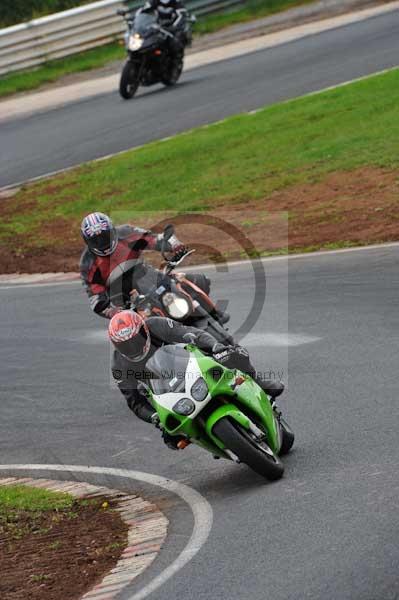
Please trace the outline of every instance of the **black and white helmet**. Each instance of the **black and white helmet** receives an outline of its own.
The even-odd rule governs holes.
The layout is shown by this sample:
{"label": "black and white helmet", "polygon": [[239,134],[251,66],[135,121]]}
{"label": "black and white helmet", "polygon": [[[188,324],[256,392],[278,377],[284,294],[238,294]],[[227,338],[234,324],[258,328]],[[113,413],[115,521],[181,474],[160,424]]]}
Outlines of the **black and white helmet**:
{"label": "black and white helmet", "polygon": [[180,4],[181,3],[176,0],[157,0],[153,1],[153,6],[155,3],[155,6],[158,10],[161,15],[172,15],[180,5]]}

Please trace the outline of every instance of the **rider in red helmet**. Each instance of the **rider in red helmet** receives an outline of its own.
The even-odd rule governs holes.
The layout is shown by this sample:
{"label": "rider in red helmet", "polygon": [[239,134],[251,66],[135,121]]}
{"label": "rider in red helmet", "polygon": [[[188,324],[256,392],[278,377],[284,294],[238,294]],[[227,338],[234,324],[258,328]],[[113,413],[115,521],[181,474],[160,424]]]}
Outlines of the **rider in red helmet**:
{"label": "rider in red helmet", "polygon": [[[109,337],[115,349],[112,364],[112,374],[130,409],[141,419],[147,422],[156,422],[157,418],[156,412],[140,388],[140,382],[144,383],[153,376],[146,366],[147,362],[158,348],[166,344],[187,343],[193,339],[198,347],[205,352],[211,354],[224,365],[231,368],[237,368],[251,375],[272,398],[279,396],[285,388],[281,382],[260,379],[250,361],[248,352],[240,346],[226,346],[220,343],[210,334],[196,328],[185,326],[168,318],[160,317],[151,317],[145,320],[132,310],[124,310],[112,317],[108,329]],[[176,448],[176,436],[168,436],[164,433],[164,440],[171,447]]]}
{"label": "rider in red helmet", "polygon": [[137,363],[142,361],[147,358],[151,348],[151,339],[148,324],[138,313],[130,310],[124,310],[113,317],[110,322],[108,329],[109,337],[115,348],[126,360]]}

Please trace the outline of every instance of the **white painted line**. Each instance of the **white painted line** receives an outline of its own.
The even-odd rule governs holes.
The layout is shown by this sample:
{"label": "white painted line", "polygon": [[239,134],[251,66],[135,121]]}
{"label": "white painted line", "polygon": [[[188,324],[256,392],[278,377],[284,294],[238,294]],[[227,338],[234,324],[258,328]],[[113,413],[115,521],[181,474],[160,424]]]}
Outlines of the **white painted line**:
{"label": "white painted line", "polygon": [[[79,274],[75,272],[49,272],[45,273],[39,273],[22,275],[30,279],[29,283],[46,283],[46,281],[54,282],[58,280],[62,282],[75,281],[80,278]],[[15,279],[15,283],[18,283],[18,279],[22,276],[17,274],[13,275],[10,275],[0,275],[0,283],[7,279],[9,283],[14,283],[13,279]]]}
{"label": "white painted line", "polygon": [[[399,249],[399,242],[392,242],[379,244],[334,250],[319,251],[280,256],[266,257],[260,259],[261,264],[266,264],[276,262],[298,260],[307,260],[322,257],[333,257],[337,255],[345,255],[345,254],[388,249]],[[244,267],[257,261],[251,260],[242,260],[240,261],[234,261],[221,264],[206,264],[184,267],[184,272],[213,270],[217,272],[218,270],[227,272],[226,269],[237,267]],[[44,283],[14,283],[9,285],[0,283],[0,291],[21,288],[36,288],[78,284],[80,285],[80,281],[75,281]],[[92,333],[93,339],[96,337],[97,333]],[[12,275],[13,279],[15,279],[15,275]]]}
{"label": "white painted line", "polygon": [[399,66],[394,66],[374,72],[374,73],[362,76],[349,80],[343,82],[335,85],[329,86],[325,88],[304,94],[301,96],[283,101],[282,100],[281,104],[285,104],[301,99],[314,96],[319,95],[326,92],[335,90],[344,87],[351,85],[351,84],[363,81],[386,74],[399,69]]}
{"label": "white painted line", "polygon": [[184,484],[157,475],[136,471],[103,467],[93,467],[73,465],[62,465],[17,464],[13,465],[0,465],[0,471],[54,471],[68,473],[76,473],[99,474],[139,481],[159,487],[178,496],[187,503],[192,511],[194,519],[194,527],[190,538],[187,544],[175,561],[143,588],[131,596],[128,600],[142,600],[160,587],[168,580],[178,572],[198,553],[209,537],[212,528],[213,516],[212,508],[205,498],[195,490]]}
{"label": "white painted line", "polygon": [[[102,328],[97,330],[88,330],[80,332],[79,336],[69,337],[65,337],[66,341],[71,342],[83,343],[88,344],[109,343],[108,333],[106,328]],[[103,321],[103,319],[100,320]]]}
{"label": "white painted line", "polygon": [[2,285],[0,282],[0,290],[7,290],[19,288],[41,288],[57,286],[71,286],[78,283],[77,281],[71,282],[73,281],[63,282],[59,281],[44,283],[25,283],[17,284],[19,283],[6,284]]}
{"label": "white painted line", "polygon": [[[399,8],[399,1],[397,0],[384,5],[361,10],[293,27],[273,33],[254,37],[188,55],[185,60],[186,66],[184,71],[189,71],[200,67],[235,58],[258,51],[275,47],[307,37],[360,22],[395,11]],[[49,91],[44,91],[5,100],[0,103],[0,121],[45,111],[85,99],[117,90],[120,73],[100,78],[72,84]]]}
{"label": "white painted line", "polygon": [[278,333],[267,333],[265,334],[249,333],[239,342],[244,346],[253,346],[276,347],[293,347],[316,342],[321,340],[321,338],[302,334]]}
{"label": "white painted line", "polygon": [[[260,333],[248,333],[244,338],[240,340],[240,344],[244,346],[282,347],[293,347],[316,342],[321,340],[321,338],[304,334],[293,334],[286,332],[269,332],[264,334]],[[97,344],[110,344],[106,330],[89,330],[82,332],[78,338],[72,340],[80,343]],[[66,341],[72,341],[69,337]],[[121,452],[128,452],[127,449]]]}
{"label": "white painted line", "polygon": [[130,446],[125,449],[120,451],[115,454],[111,455],[112,458],[115,458],[123,455],[137,452],[139,449],[140,448]]}

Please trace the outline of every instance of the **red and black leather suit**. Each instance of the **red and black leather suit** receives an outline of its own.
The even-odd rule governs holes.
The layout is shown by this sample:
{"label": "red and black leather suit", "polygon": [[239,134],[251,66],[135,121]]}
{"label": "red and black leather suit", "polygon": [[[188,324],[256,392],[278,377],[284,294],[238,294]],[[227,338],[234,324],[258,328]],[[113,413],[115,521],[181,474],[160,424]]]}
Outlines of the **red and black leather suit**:
{"label": "red and black leather suit", "polygon": [[[123,225],[116,228],[118,236],[118,243],[113,253],[108,256],[97,256],[87,248],[83,251],[80,262],[80,273],[83,285],[88,295],[91,308],[97,314],[106,318],[111,318],[110,308],[112,307],[110,288],[113,282],[124,270],[133,272],[144,269],[143,262],[140,258],[143,249],[160,251],[163,243],[163,235],[128,225]],[[209,294],[210,289],[210,283],[208,278],[201,274],[191,274],[185,276]],[[182,246],[176,236],[172,236],[166,244],[165,249],[170,252],[178,251]],[[145,289],[139,288],[140,293],[145,293]]]}

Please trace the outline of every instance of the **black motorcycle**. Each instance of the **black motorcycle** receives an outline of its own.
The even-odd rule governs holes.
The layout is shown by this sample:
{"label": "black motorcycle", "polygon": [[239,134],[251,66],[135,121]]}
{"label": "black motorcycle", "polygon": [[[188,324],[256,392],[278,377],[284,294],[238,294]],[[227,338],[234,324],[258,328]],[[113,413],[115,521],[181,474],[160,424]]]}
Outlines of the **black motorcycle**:
{"label": "black motorcycle", "polygon": [[[168,256],[163,248],[162,253],[165,263],[162,271],[156,269],[141,259],[131,260],[126,261],[114,269],[109,279],[109,296],[113,306],[125,309],[132,308],[145,319],[151,316],[158,316],[167,317],[210,332],[217,340],[225,343],[232,344],[234,340],[225,327],[227,320],[226,314],[219,312],[207,292],[183,274],[174,274],[174,270],[195,250],[183,250],[172,256]],[[167,225],[164,230],[163,238],[165,243],[174,233],[173,225]],[[147,240],[141,239],[134,243],[134,249],[141,251],[145,250],[147,246]]]}
{"label": "black motorcycle", "polygon": [[[162,272],[147,265],[140,265],[146,270],[143,280],[147,278],[147,286],[152,277],[153,283],[144,294],[140,294],[138,290],[131,294],[126,308],[132,308],[144,318],[151,316],[161,316],[170,318],[209,332],[220,342],[230,344],[234,343],[233,337],[229,334],[224,325],[225,321],[221,321],[222,314],[215,311],[215,306],[207,293],[192,282],[183,273],[176,277],[173,272],[185,259],[195,251],[186,249],[175,256],[169,258],[163,249],[162,255],[165,260],[165,264]],[[168,240],[174,233],[173,225],[168,225],[164,231],[164,241]]]}
{"label": "black motorcycle", "polygon": [[128,52],[128,59],[123,68],[121,76],[119,89],[121,97],[127,100],[134,97],[139,85],[148,86],[159,83],[169,86],[175,85],[180,77],[183,70],[184,56],[184,45],[181,41],[191,36],[190,24],[195,21],[195,17],[191,17],[182,24],[183,29],[174,34],[162,26],[158,21],[156,12],[145,9],[139,9],[133,17],[131,12],[118,9],[118,14],[125,18],[128,28],[125,38],[126,47]]}

